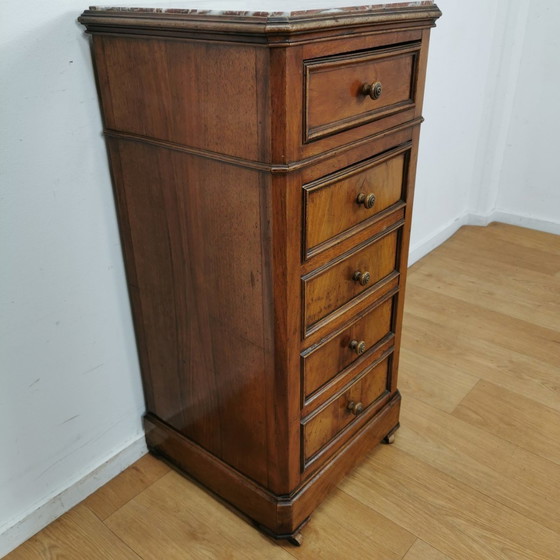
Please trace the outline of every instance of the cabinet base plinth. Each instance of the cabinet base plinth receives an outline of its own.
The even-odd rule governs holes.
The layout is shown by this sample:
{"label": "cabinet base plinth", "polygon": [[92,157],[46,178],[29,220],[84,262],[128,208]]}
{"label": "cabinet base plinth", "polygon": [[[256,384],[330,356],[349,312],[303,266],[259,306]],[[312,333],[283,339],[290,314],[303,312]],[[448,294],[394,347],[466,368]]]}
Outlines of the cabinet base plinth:
{"label": "cabinet base plinth", "polygon": [[295,544],[300,542],[299,533],[313,511],[346,474],[376,445],[395,430],[398,424],[401,397],[398,391],[382,410],[373,418],[317,472],[305,481],[289,495],[278,496],[245,476],[187,438],[151,413],[147,413],[144,418],[147,445],[151,452],[162,457],[181,472],[192,478],[247,517],[262,531],[275,539],[286,539]]}

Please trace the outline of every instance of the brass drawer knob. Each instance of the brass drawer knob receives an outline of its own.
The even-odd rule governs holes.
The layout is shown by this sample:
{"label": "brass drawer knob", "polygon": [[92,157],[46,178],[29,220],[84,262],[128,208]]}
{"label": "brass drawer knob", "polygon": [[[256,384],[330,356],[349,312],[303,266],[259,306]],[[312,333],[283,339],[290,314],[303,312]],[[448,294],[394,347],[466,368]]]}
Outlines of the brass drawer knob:
{"label": "brass drawer knob", "polygon": [[374,100],[378,100],[382,93],[382,86],[381,82],[376,82],[369,84],[362,84],[361,93],[367,97],[368,95]]}
{"label": "brass drawer knob", "polygon": [[366,209],[370,209],[374,206],[376,199],[375,195],[372,193],[368,194],[360,193],[357,197],[356,201],[359,205],[362,204]]}
{"label": "brass drawer knob", "polygon": [[350,401],[347,406],[347,409],[353,414],[357,416],[363,412],[364,408],[362,402],[354,403],[354,401]]}
{"label": "brass drawer knob", "polygon": [[357,282],[362,286],[366,286],[369,282],[371,277],[369,272],[365,272],[357,271],[353,273],[352,279]]}
{"label": "brass drawer knob", "polygon": [[366,349],[366,345],[364,341],[362,341],[352,340],[349,346],[349,348],[353,350],[356,354],[360,355],[364,353]]}

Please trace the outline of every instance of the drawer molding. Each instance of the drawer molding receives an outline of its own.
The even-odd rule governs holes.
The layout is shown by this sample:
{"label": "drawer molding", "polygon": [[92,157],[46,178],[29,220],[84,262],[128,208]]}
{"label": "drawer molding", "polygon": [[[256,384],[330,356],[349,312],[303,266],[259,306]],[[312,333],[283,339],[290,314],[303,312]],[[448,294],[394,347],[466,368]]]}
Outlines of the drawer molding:
{"label": "drawer molding", "polygon": [[[382,347],[394,339],[395,327],[395,311],[398,305],[398,287],[395,287],[364,310],[357,314],[338,328],[301,352],[302,392],[302,404],[307,407],[319,397],[329,390],[331,386],[340,384],[340,380],[347,377],[350,372],[358,370]],[[360,355],[345,354],[345,347],[342,356],[336,352],[344,347],[339,345],[344,339],[349,337],[349,332],[369,332],[370,325],[375,331],[378,324],[382,328],[380,312],[385,313],[389,311],[387,319],[387,329],[380,328],[373,338],[371,333],[363,335],[368,347],[364,353]],[[320,383],[317,377],[317,372],[326,373]],[[332,353],[325,355],[324,350],[330,348]],[[333,367],[327,363],[331,361],[339,365]],[[322,362],[328,362],[320,368],[316,366]],[[346,355],[348,359],[341,362],[340,358]],[[310,362],[313,357],[315,368]]]}
{"label": "drawer molding", "polygon": [[380,359],[384,355],[393,352],[395,348],[395,334],[390,332],[369,350],[363,359],[361,359],[349,365],[315,391],[303,402],[302,409],[302,416],[306,416],[314,412],[316,408],[320,407],[336,393],[342,392],[344,387],[352,383],[357,377],[356,371],[361,373],[361,369],[369,368],[372,363]]}
{"label": "drawer molding", "polygon": [[[369,215],[365,215],[362,220],[317,244],[310,246],[307,225],[303,230],[303,261],[307,260],[374,224],[405,207],[408,187],[407,180],[412,142],[409,141],[401,145],[391,149],[371,158],[325,176],[303,185],[303,224],[308,224],[310,213],[310,197],[322,189],[332,188],[336,190],[336,185],[357,175],[373,169],[403,154],[404,156],[402,175],[400,179],[401,191],[399,200],[380,211],[374,211]],[[383,185],[379,185],[378,191],[383,189]]]}
{"label": "drawer molding", "polygon": [[[409,44],[375,49],[363,52],[349,53],[304,61],[304,113],[303,118],[304,144],[347,130],[415,107],[418,71],[421,43],[415,42]],[[368,74],[369,70],[364,70],[363,75],[357,82],[355,78],[348,85],[351,91],[343,89],[339,92],[348,97],[342,101],[348,102],[363,97],[364,103],[374,103],[370,109],[357,107],[346,116],[329,120],[314,113],[321,113],[317,108],[318,103],[314,94],[312,84],[314,76],[324,73],[342,72],[351,67],[365,65],[369,63],[382,65],[403,63],[402,59],[410,57],[410,72],[406,72],[409,78],[408,93],[391,103],[379,105],[361,93],[362,84],[379,77]],[[341,102],[327,103],[322,112],[330,115],[340,111]],[[381,94],[380,100],[384,100],[387,94]],[[319,124],[313,124],[315,120],[324,121]],[[403,74],[402,70],[397,73],[398,78]],[[398,85],[404,86],[405,80]],[[338,78],[329,80],[335,82]]]}
{"label": "drawer molding", "polygon": [[[301,293],[302,327],[302,336],[305,338],[343,314],[395,279],[400,275],[398,268],[400,260],[400,254],[403,220],[400,220],[390,227],[308,274],[302,277]],[[370,286],[341,303],[314,321],[308,320],[310,303],[309,289],[310,283],[315,281],[319,277],[346,260],[360,255],[361,252],[372,247],[378,242],[389,238],[393,233],[397,236],[395,241],[396,251],[392,256],[393,264],[393,269],[385,275],[379,278]]]}
{"label": "drawer molding", "polygon": [[[321,457],[326,458],[335,450],[339,444],[349,437],[373,416],[391,397],[390,389],[392,376],[393,360],[393,347],[385,352],[376,360],[366,368],[356,377],[319,407],[301,421],[301,450],[302,466],[304,470]],[[378,367],[384,363],[387,362],[385,389],[358,415],[353,418],[349,417],[347,424],[341,424],[341,428],[336,432],[319,448],[310,455],[306,457],[306,440],[305,433],[307,426],[330,407],[335,405],[338,400],[342,398],[344,394],[360,383]]]}

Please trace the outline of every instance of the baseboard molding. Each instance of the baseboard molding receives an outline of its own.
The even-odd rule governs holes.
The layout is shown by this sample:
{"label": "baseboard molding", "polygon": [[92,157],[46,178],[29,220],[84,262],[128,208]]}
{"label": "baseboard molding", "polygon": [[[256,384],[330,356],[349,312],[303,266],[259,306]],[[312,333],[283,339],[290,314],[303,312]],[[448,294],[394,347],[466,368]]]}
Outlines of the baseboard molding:
{"label": "baseboard molding", "polygon": [[97,489],[105,484],[141,457],[147,453],[147,449],[144,435],[142,434],[108,458],[96,468],[67,487],[56,495],[46,499],[41,505],[7,527],[3,527],[0,531],[0,559],[4,556],[83,500]]}
{"label": "baseboard molding", "polygon": [[458,217],[449,223],[440,227],[428,236],[417,242],[411,244],[409,255],[408,264],[410,266],[433,250],[444,242],[460,229],[464,225],[468,223],[469,214],[465,214]]}
{"label": "baseboard molding", "polygon": [[493,222],[500,222],[508,224],[549,233],[560,235],[560,222],[553,222],[541,219],[529,217],[502,211],[496,210],[488,214],[466,213],[438,229],[431,234],[420,241],[412,244],[410,249],[408,265],[410,266],[440,245],[453,235],[461,227],[465,225],[482,226],[486,226]]}
{"label": "baseboard molding", "polygon": [[500,222],[508,224],[527,228],[553,234],[560,235],[560,222],[553,222],[542,219],[529,217],[502,211],[495,211],[490,214],[490,220],[486,223],[496,222]]}

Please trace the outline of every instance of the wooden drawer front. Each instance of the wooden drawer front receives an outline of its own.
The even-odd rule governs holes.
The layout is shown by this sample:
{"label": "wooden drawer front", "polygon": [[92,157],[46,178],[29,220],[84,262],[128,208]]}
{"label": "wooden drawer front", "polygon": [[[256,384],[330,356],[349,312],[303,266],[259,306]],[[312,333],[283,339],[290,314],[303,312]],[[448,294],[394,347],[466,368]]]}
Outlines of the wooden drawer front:
{"label": "wooden drawer front", "polygon": [[[351,385],[344,393],[330,401],[321,409],[303,422],[303,442],[304,448],[303,455],[306,462],[311,458],[347,426],[366,415],[370,406],[377,400],[388,393],[389,381],[389,359],[386,358]],[[350,403],[362,407],[362,411],[358,414],[354,414],[349,408]]]}
{"label": "wooden drawer front", "polygon": [[[345,255],[322,268],[303,277],[304,311],[304,320],[306,334],[317,323],[342,306],[361,295],[375,290],[377,283],[396,271],[397,261],[397,250],[399,239],[399,231],[394,229],[382,236],[369,241],[359,249]],[[369,280],[366,285],[361,284],[359,279],[355,279],[356,273],[369,274]]]}
{"label": "wooden drawer front", "polygon": [[304,186],[305,257],[313,256],[322,248],[326,248],[341,239],[368,225],[373,217],[404,199],[403,190],[406,162],[410,148],[410,143],[404,146],[313,182]]}
{"label": "wooden drawer front", "polygon": [[[307,398],[342,371],[357,360],[367,357],[378,342],[391,332],[394,301],[394,297],[390,297],[379,304],[372,310],[348,327],[303,354],[304,397]],[[359,344],[363,342],[365,346],[351,348],[354,341]]]}
{"label": "wooden drawer front", "polygon": [[[418,56],[420,46],[418,42],[410,45],[304,61],[305,89],[304,119],[305,125],[305,141],[315,140],[374,120],[413,107],[415,102],[415,91]],[[363,85],[381,83],[381,94],[375,99],[363,92]]]}

